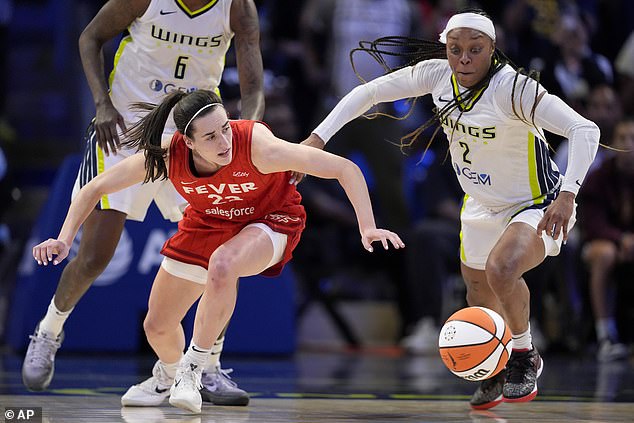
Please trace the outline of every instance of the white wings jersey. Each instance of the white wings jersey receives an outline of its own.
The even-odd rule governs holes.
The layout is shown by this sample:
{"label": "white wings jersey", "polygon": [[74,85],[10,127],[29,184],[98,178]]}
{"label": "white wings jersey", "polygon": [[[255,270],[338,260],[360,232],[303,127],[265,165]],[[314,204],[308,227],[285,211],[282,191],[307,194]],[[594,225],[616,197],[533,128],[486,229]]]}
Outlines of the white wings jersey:
{"label": "white wings jersey", "polygon": [[[133,22],[128,29],[128,34],[121,41],[115,56],[114,67],[109,79],[110,95],[114,105],[124,118],[128,127],[139,119],[137,113],[129,110],[130,102],[148,102],[158,104],[164,96],[174,90],[189,92],[198,89],[217,89],[224,67],[226,53],[234,34],[230,27],[230,14],[231,0],[211,0],[201,9],[191,12],[181,0],[152,0],[144,14]],[[166,132],[173,132],[174,128],[170,129],[166,128]]]}
{"label": "white wings jersey", "polygon": [[[548,153],[548,146],[539,134],[543,134],[543,130],[523,121],[514,114],[511,100],[516,72],[511,66],[506,65],[494,75],[486,88],[480,92],[464,108],[455,110],[441,123],[449,141],[449,150],[454,170],[465,193],[492,210],[501,210],[521,203],[529,206],[549,203],[560,183],[560,173]],[[431,94],[435,105],[440,109],[466,89],[458,85],[446,60],[423,61],[414,67],[414,80],[420,84],[415,90]],[[524,88],[525,76],[519,76],[514,93],[516,111],[530,122],[530,111],[535,101],[536,88],[539,94],[546,90],[530,78]]]}

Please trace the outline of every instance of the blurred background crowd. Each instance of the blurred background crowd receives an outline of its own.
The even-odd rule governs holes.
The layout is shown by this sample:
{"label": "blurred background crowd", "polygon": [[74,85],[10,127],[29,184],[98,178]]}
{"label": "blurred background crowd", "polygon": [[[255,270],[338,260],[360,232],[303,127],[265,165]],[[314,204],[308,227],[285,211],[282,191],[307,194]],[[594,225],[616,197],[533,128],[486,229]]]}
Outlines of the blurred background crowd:
{"label": "blurred background crowd", "polygon": [[[627,0],[511,0],[507,1],[425,0],[255,0],[260,17],[262,54],[265,68],[266,121],[279,137],[295,142],[303,140],[342,96],[360,82],[351,67],[349,53],[358,43],[390,34],[435,39],[453,13],[466,7],[479,6],[489,13],[497,25],[497,46],[519,66],[540,71],[542,84],[600,127],[602,145],[578,200],[578,223],[562,253],[525,276],[531,290],[532,326],[535,343],[542,350],[594,354],[601,362],[626,358],[634,338],[634,97],[634,2]],[[387,301],[395,305],[398,323],[393,343],[413,355],[436,351],[438,329],[449,315],[464,304],[464,293],[459,273],[459,219],[462,197],[443,139],[438,136],[423,157],[427,134],[404,153],[397,147],[400,138],[431,116],[431,102],[424,98],[413,106],[405,102],[383,107],[378,111],[393,116],[411,115],[401,121],[384,116],[353,121],[328,144],[329,150],[353,159],[365,171],[380,224],[401,233],[408,247],[403,251],[378,252],[371,257],[360,248],[353,210],[337,186],[308,178],[299,185],[309,217],[308,227],[293,262],[300,292],[296,311],[301,319],[315,299],[326,307],[345,341],[352,346],[363,343],[337,308],[340,301]],[[95,113],[76,50],[78,35],[104,2],[93,0],[0,0],[0,335],[14,283],[17,264],[59,165],[67,155],[81,153],[83,131]],[[239,90],[233,56],[229,54],[221,91],[232,116],[239,117]],[[567,141],[547,133],[556,162],[564,174],[567,160]],[[366,81],[383,73],[370,57],[355,57],[356,69]],[[116,45],[105,52],[110,62]]]}

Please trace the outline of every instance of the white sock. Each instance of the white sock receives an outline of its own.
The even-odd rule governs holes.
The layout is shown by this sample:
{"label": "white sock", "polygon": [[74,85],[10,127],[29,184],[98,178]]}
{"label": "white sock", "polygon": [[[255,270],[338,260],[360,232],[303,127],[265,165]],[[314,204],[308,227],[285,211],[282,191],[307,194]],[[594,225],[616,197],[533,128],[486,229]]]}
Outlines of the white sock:
{"label": "white sock", "polygon": [[220,363],[220,356],[222,352],[225,337],[223,336],[216,341],[212,347],[211,351],[206,368],[207,372],[214,372],[216,367],[219,367]]}
{"label": "white sock", "polygon": [[608,317],[606,318],[600,318],[595,321],[595,327],[597,339],[600,341],[605,340],[618,340],[618,333],[616,323],[614,317]]}
{"label": "white sock", "polygon": [[166,374],[169,378],[174,379],[177,370],[179,366],[180,361],[178,361],[174,363],[167,363],[160,361],[161,365],[165,371]]}
{"label": "white sock", "polygon": [[204,369],[206,366],[212,349],[205,349],[198,346],[192,341],[183,358],[180,362],[188,363],[192,363]]}
{"label": "white sock", "polygon": [[54,303],[55,297],[53,297],[50,303],[46,314],[42,320],[39,325],[39,329],[52,333],[56,338],[61,332],[64,324],[67,319],[71,313],[73,311],[74,307],[69,310],[65,312],[58,310]]}
{"label": "white sock", "polygon": [[513,350],[530,350],[533,348],[532,343],[532,339],[530,331],[530,322],[528,328],[525,332],[515,335],[515,334],[512,335],[513,343]]}

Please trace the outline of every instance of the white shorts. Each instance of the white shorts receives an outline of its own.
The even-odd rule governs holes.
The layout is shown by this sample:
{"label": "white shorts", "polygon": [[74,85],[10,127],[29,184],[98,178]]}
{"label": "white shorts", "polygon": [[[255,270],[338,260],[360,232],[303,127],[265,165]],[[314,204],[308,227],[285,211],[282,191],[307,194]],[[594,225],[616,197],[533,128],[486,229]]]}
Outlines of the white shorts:
{"label": "white shorts", "polygon": [[[104,210],[111,209],[126,213],[129,220],[144,221],[149,205],[154,201],[165,219],[175,222],[180,221],[187,203],[177,191],[169,180],[158,180],[154,182],[139,183],[118,192],[104,196],[100,200],[98,207]],[[81,188],[95,177],[136,152],[132,150],[119,150],[116,155],[111,154],[107,157],[101,148],[97,147],[94,129],[91,124],[88,130],[86,138],[86,150],[73,188],[72,197],[73,200]],[[164,134],[164,141],[167,140],[168,134]]]}
{"label": "white shorts", "polygon": [[[545,212],[545,208],[529,208],[518,213],[524,206],[511,207],[499,212],[494,212],[483,206],[471,197],[465,196],[461,217],[461,228],[460,237],[461,241],[460,254],[462,263],[471,268],[478,270],[484,270],[488,256],[508,226],[516,222],[523,222],[536,229]],[[561,232],[557,240],[554,239],[544,231],[542,237],[545,249],[545,256],[555,256],[559,254],[563,238]],[[572,229],[576,221],[576,203],[575,208],[568,224],[568,233]]]}
{"label": "white shorts", "polygon": [[[181,262],[168,257],[164,257],[161,266],[165,271],[174,276],[200,284],[205,285],[207,281],[207,275],[208,271],[204,267],[196,265]],[[269,237],[273,244],[273,254],[272,258],[265,269],[270,267],[276,264],[282,260],[286,247],[287,239],[287,235],[273,231],[269,226],[263,223],[252,223],[244,227],[257,227],[262,229]]]}

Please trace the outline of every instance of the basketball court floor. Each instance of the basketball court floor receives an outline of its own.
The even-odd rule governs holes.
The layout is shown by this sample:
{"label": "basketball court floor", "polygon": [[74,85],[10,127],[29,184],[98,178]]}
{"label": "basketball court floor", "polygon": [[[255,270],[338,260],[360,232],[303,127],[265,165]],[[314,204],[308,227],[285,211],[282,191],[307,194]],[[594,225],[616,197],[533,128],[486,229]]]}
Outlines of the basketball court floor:
{"label": "basketball court floor", "polygon": [[57,361],[57,371],[49,391],[41,394],[28,393],[22,385],[20,371],[22,356],[6,353],[0,356],[0,412],[41,408],[42,418],[34,417],[30,420],[17,420],[16,414],[3,416],[1,421],[77,422],[112,422],[143,423],[148,422],[219,423],[248,422],[269,423],[298,422],[618,422],[634,422],[634,361],[598,365],[593,357],[575,358],[569,355],[544,355],[545,367],[539,382],[539,395],[534,402],[522,404],[503,404],[489,411],[472,412],[467,402],[475,387],[474,383],[460,380],[445,369],[438,356],[406,357],[391,349],[367,352],[301,352],[289,357],[223,357],[223,368],[234,368],[232,376],[253,397],[248,407],[225,407],[204,405],[202,415],[196,415],[170,406],[167,402],[161,407],[142,408],[120,407],[120,397],[129,386],[149,377],[154,360],[150,357],[110,356],[79,356],[60,351]]}

